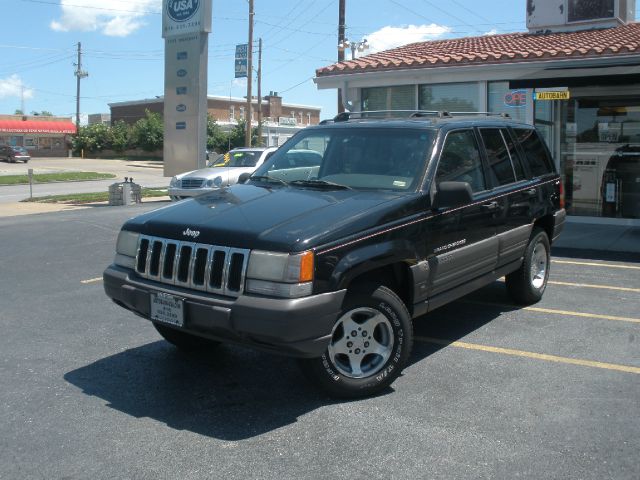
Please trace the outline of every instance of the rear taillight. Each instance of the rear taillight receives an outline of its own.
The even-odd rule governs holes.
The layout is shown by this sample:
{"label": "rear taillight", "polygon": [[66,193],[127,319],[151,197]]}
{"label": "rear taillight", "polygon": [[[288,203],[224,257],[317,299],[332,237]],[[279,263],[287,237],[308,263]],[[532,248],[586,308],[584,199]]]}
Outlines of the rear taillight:
{"label": "rear taillight", "polygon": [[559,186],[559,195],[560,199],[559,200],[559,204],[560,208],[565,208],[565,197],[563,181],[561,180],[560,179]]}

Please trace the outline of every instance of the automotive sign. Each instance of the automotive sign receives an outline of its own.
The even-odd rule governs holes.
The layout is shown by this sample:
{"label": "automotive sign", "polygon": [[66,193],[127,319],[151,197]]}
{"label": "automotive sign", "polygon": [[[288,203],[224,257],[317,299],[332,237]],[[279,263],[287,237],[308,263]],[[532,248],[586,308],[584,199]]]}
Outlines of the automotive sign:
{"label": "automotive sign", "polygon": [[167,13],[171,19],[177,22],[183,22],[193,17],[196,13],[200,5],[199,0],[167,0]]}
{"label": "automotive sign", "polygon": [[197,33],[207,33],[211,32],[211,0],[163,0],[163,4],[162,33],[164,38]]}
{"label": "automotive sign", "polygon": [[538,101],[547,100],[566,100],[570,99],[570,93],[567,89],[566,91],[546,91],[538,92],[534,93],[534,100]]}
{"label": "automotive sign", "polygon": [[235,59],[235,78],[247,77],[247,44],[240,44],[236,46]]}

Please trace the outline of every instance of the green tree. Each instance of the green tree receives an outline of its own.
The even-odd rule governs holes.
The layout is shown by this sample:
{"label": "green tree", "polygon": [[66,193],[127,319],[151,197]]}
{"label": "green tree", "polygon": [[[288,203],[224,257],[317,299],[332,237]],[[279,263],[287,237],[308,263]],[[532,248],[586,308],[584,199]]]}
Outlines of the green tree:
{"label": "green tree", "polygon": [[132,137],[136,145],[146,151],[153,151],[161,149],[163,146],[163,140],[164,130],[162,117],[157,113],[146,110],[145,113],[145,118],[139,120],[134,124]]}
{"label": "green tree", "polygon": [[[245,133],[246,123],[244,120],[240,120],[234,128],[230,131],[230,147],[231,149],[245,146]],[[257,128],[253,128],[251,136],[251,145],[256,147],[258,138],[257,132]]]}
{"label": "green tree", "polygon": [[24,112],[20,109],[16,109],[14,113],[14,115],[24,115]]}
{"label": "green tree", "polygon": [[122,120],[118,120],[110,127],[110,144],[112,149],[120,154],[132,146],[132,129],[127,123]]}
{"label": "green tree", "polygon": [[73,150],[79,154],[84,150],[85,154],[92,152],[97,152],[109,147],[111,143],[111,134],[110,129],[108,126],[101,124],[93,124],[95,125],[81,126],[78,133],[72,140]]}
{"label": "green tree", "polygon": [[221,127],[211,115],[207,115],[207,150],[214,151],[219,153],[226,152],[228,149],[229,135],[223,131]]}
{"label": "green tree", "polygon": [[49,111],[44,110],[39,112],[37,111],[32,111],[31,114],[35,116],[53,116],[53,114]]}

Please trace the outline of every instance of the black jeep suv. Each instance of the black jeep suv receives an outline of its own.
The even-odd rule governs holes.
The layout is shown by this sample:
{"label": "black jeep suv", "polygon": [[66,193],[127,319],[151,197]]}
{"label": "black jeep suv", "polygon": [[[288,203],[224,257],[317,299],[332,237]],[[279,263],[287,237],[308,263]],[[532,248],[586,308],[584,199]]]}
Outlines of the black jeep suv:
{"label": "black jeep suv", "polygon": [[[332,395],[353,397],[372,394],[390,385],[406,365],[412,346],[412,320],[506,275],[506,288],[516,302],[525,304],[539,301],[545,289],[550,268],[550,243],[560,234],[565,218],[561,195],[561,183],[546,146],[533,127],[497,117],[414,114],[410,117],[391,119],[339,116],[333,121],[299,131],[242,184],[237,184],[127,220],[119,235],[114,263],[104,271],[104,291],[118,304],[151,321],[163,338],[182,349],[208,348],[219,342],[234,342],[301,358],[304,371]],[[318,155],[304,157],[287,156],[289,150],[315,151]]]}

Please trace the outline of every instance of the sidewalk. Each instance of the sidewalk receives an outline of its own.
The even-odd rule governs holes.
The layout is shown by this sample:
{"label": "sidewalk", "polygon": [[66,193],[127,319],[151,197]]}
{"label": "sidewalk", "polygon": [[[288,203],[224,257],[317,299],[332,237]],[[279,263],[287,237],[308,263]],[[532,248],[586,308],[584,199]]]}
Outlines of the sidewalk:
{"label": "sidewalk", "polygon": [[559,239],[554,243],[553,247],[565,249],[592,250],[613,252],[640,253],[640,226],[628,226],[595,224],[591,223],[572,222],[570,216]]}

